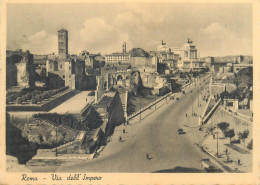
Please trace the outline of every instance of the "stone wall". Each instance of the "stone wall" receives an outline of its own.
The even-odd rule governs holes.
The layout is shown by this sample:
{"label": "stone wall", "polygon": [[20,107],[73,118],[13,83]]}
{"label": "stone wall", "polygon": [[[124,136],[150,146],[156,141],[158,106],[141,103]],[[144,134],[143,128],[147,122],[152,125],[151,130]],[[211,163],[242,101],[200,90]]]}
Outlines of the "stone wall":
{"label": "stone wall", "polygon": [[95,103],[97,103],[100,99],[104,93],[104,76],[98,76],[97,79],[97,84],[95,94]]}
{"label": "stone wall", "polygon": [[13,54],[9,54],[6,59],[6,87],[8,88],[13,86],[28,87],[34,86],[35,81],[34,73],[35,75],[33,55],[28,52],[30,51],[25,51],[27,52],[16,52]]}
{"label": "stone wall", "polygon": [[232,129],[234,129],[236,135],[235,138],[239,137],[238,136],[237,132],[242,132],[245,130],[249,130],[249,133],[247,141],[248,143],[252,137],[253,139],[253,123],[249,121],[244,120],[238,117],[232,113],[229,112],[219,107],[214,114],[209,120],[208,123],[215,123],[226,122],[230,124],[229,128]]}
{"label": "stone wall", "polygon": [[114,127],[119,125],[125,122],[124,112],[122,103],[118,92],[117,91],[110,105],[109,110],[109,114],[108,112],[109,117],[108,118],[108,122],[106,128],[106,134],[111,135],[113,133]]}

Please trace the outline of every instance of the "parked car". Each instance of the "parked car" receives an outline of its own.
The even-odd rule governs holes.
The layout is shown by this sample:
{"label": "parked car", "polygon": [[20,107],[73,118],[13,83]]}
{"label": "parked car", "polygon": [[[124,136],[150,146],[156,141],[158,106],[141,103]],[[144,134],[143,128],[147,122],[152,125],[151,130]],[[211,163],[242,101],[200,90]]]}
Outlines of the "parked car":
{"label": "parked car", "polygon": [[208,172],[217,172],[218,170],[218,168],[211,162],[209,158],[204,158],[200,160],[202,161],[201,162],[200,166]]}
{"label": "parked car", "polygon": [[88,96],[94,96],[95,95],[95,91],[90,91],[92,92],[88,93]]}
{"label": "parked car", "polygon": [[178,129],[178,134],[185,134],[184,130],[181,128]]}
{"label": "parked car", "polygon": [[231,144],[240,144],[240,140],[239,139],[237,140],[233,140],[232,139]]}
{"label": "parked car", "polygon": [[177,100],[179,100],[178,96],[176,99]]}

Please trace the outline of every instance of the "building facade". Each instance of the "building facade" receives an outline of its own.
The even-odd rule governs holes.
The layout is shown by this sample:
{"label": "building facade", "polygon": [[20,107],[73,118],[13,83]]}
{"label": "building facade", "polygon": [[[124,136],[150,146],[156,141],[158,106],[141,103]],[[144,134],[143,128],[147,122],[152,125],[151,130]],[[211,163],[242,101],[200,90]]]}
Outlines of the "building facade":
{"label": "building facade", "polygon": [[183,71],[198,70],[202,69],[206,67],[204,61],[200,59],[198,52],[196,47],[190,39],[188,39],[186,43],[181,47],[171,47],[171,51],[175,54],[179,55],[179,58],[177,64],[178,68]]}
{"label": "building facade", "polygon": [[105,60],[106,64],[111,63],[130,63],[130,55],[131,54],[127,53],[126,48],[126,42],[124,42],[122,46],[122,52],[118,52],[110,54],[105,55]]}

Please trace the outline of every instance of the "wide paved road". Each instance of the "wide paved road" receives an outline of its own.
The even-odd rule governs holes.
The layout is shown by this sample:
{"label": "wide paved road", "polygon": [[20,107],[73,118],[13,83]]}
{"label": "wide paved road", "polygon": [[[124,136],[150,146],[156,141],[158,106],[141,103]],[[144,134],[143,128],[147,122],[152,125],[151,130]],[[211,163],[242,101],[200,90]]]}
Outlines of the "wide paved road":
{"label": "wide paved road", "polygon": [[[167,172],[204,172],[200,167],[200,160],[205,156],[195,144],[203,137],[203,133],[199,132],[197,128],[189,129],[184,127],[183,125],[189,125],[189,123],[185,122],[187,112],[191,113],[191,102],[197,98],[201,91],[201,86],[196,85],[189,88],[188,93],[180,96],[180,100],[170,100],[167,105],[164,100],[157,105],[157,109],[156,112],[154,107],[142,114],[142,120],[140,123],[139,116],[130,121],[130,125],[117,127],[110,143],[106,146],[104,150],[98,158],[92,160],[86,161],[71,162],[58,167],[57,171],[68,172],[154,172],[158,171]],[[177,131],[179,127],[186,129],[187,133],[184,135],[179,135]],[[151,160],[146,160],[145,153],[149,153],[152,158]],[[118,142],[119,135],[123,137],[124,142]],[[123,134],[122,131],[124,127],[128,133]],[[191,88],[194,92],[190,92]]]}

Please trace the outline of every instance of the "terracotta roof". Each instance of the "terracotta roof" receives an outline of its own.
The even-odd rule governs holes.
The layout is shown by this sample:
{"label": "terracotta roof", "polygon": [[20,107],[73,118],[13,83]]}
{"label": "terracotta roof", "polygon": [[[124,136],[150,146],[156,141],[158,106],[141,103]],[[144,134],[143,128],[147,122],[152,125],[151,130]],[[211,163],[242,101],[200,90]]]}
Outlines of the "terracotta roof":
{"label": "terracotta roof", "polygon": [[134,48],[129,52],[132,58],[133,57],[150,57],[150,54],[142,49],[140,48]]}

